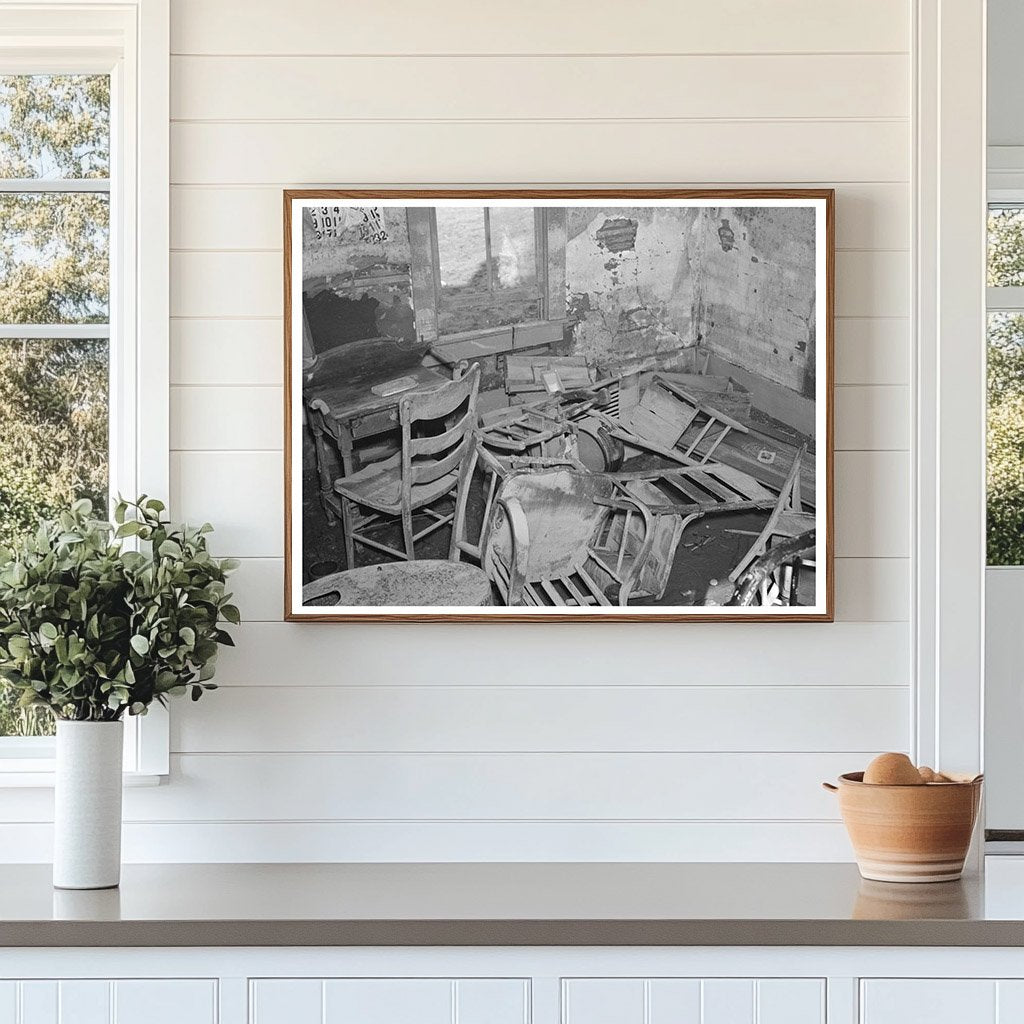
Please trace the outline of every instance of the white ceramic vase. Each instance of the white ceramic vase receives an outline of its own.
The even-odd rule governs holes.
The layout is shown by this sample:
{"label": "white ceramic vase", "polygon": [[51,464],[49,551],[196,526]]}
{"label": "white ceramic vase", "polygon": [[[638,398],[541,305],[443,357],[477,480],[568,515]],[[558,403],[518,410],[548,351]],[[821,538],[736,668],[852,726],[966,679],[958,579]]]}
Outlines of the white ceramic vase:
{"label": "white ceramic vase", "polygon": [[121,855],[123,722],[58,721],[56,728],[56,773],[53,883],[55,887],[69,889],[96,889],[116,887],[119,883]]}

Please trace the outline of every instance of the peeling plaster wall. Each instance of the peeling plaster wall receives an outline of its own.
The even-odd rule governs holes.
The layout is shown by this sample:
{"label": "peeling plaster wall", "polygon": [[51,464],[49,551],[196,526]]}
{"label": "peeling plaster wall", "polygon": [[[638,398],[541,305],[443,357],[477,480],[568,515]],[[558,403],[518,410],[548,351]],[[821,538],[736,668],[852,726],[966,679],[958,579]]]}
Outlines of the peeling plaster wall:
{"label": "peeling plaster wall", "polygon": [[768,379],[804,393],[813,393],[814,219],[808,210],[708,208],[703,210],[614,208],[599,210],[579,208],[569,211],[569,239],[565,256],[569,315],[576,321],[573,331],[573,351],[611,369],[637,369],[656,364],[668,367],[681,350],[701,342],[715,352]]}
{"label": "peeling plaster wall", "polygon": [[408,272],[411,259],[408,230],[404,211],[374,207],[375,215],[369,222],[363,209],[356,207],[323,207],[317,209],[331,212],[316,223],[309,209],[303,212],[303,271],[307,279],[326,276],[340,276],[362,273],[378,267]]}
{"label": "peeling plaster wall", "polygon": [[814,394],[814,293],[815,271],[814,214],[807,209],[719,209],[703,210],[696,231],[701,236],[699,271],[699,331],[705,347],[753,372],[809,396]]}
{"label": "peeling plaster wall", "polygon": [[645,368],[657,359],[661,365],[684,348],[694,346],[699,338],[693,320],[695,274],[692,262],[697,211],[681,209],[605,208],[569,208],[566,271],[569,316],[576,320],[573,335],[573,351],[613,370]]}

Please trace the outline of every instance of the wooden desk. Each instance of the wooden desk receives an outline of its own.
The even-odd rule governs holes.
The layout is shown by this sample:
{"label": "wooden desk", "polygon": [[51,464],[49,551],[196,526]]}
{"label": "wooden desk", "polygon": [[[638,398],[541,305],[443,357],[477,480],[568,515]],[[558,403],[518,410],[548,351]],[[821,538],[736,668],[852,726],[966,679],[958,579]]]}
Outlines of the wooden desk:
{"label": "wooden desk", "polygon": [[[449,378],[431,368],[416,366],[382,376],[343,381],[327,380],[320,383],[315,379],[303,392],[315,448],[321,500],[329,524],[333,526],[340,515],[340,503],[334,491],[334,482],[326,455],[325,438],[329,437],[339,453],[344,475],[349,476],[356,470],[355,442],[399,430],[400,425],[398,409],[399,401],[403,395],[433,390],[449,382]],[[387,397],[378,396],[370,389],[376,385],[402,376],[414,377],[418,383],[415,387]]]}

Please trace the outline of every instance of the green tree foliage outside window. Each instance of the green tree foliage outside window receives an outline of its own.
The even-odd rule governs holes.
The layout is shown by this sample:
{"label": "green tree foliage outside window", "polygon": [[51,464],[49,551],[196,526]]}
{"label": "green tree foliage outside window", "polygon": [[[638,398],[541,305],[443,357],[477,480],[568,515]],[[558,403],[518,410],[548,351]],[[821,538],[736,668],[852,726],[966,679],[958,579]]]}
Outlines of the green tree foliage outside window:
{"label": "green tree foliage outside window", "polygon": [[[80,497],[90,499],[101,518],[106,513],[108,484],[108,344],[106,339],[0,338],[0,545],[4,545]],[[105,324],[109,317],[109,198],[105,191],[32,191],[31,183],[20,191],[0,193],[0,323],[19,325]],[[0,75],[0,179],[40,180],[108,178],[110,171],[110,85],[108,76],[70,75]],[[11,693],[0,685],[0,735],[41,735],[52,731],[50,716],[18,709]]]}
{"label": "green tree foliage outside window", "polygon": [[[992,312],[988,317],[987,510],[987,560],[989,565],[1024,565],[1024,313]],[[988,284],[991,288],[1024,286],[1024,209],[1010,208],[991,209],[989,217]]]}

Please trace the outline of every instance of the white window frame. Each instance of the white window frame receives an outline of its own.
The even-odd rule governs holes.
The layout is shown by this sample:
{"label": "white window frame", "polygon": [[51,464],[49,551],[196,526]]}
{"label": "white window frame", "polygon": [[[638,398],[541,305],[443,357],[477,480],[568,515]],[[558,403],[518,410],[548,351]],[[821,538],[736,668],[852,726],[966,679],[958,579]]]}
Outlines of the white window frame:
{"label": "white window frame", "polygon": [[[1013,637],[1001,633],[1007,599],[1017,599],[1024,589],[1024,566],[986,565],[987,586],[994,588],[993,625],[986,633],[986,769],[989,774],[986,827],[1005,835],[1019,832],[1024,822],[1024,800],[1016,783],[1020,762],[1020,731],[1022,720],[1017,674],[1007,671],[1007,660],[1014,660],[1018,651]],[[1024,206],[1024,147],[988,147],[988,207]],[[990,287],[986,288],[986,314],[1002,312],[1024,314],[1024,287]],[[1021,841],[1003,839],[986,843],[986,854],[1020,855],[1024,847]]]}
{"label": "white window frame", "polygon": [[[168,499],[169,490],[169,0],[123,0],[113,3],[91,0],[0,0],[0,74],[89,73],[111,75],[111,187],[109,355],[110,361],[110,493],[134,496],[143,493]],[[144,782],[169,773],[169,723],[167,713],[156,705],[147,716],[126,717],[124,768],[128,779]],[[0,785],[52,786],[55,753],[51,738],[0,738]],[[63,337],[97,336],[96,329],[60,329]],[[0,327],[2,336],[32,336],[25,328]]]}

